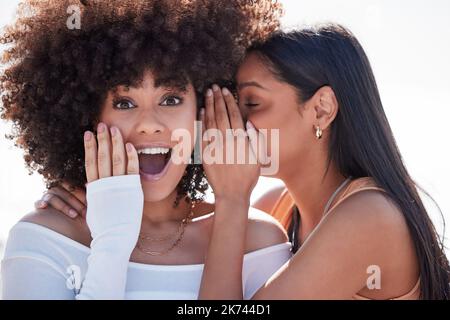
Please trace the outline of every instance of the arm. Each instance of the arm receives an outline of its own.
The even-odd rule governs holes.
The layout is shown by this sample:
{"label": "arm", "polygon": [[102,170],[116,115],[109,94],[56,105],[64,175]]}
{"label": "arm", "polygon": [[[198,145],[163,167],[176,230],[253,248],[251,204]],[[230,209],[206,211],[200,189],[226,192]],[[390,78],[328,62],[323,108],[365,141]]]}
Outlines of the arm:
{"label": "arm", "polygon": [[[256,183],[259,176],[259,166],[248,161],[244,164],[229,163],[223,164],[207,163],[207,159],[203,164],[208,180],[214,191],[216,205],[215,210],[213,228],[206,258],[199,295],[199,299],[243,299],[242,274],[243,258],[245,251],[250,194]],[[211,130],[220,131],[222,136],[226,138],[225,145],[246,146],[245,154],[249,154],[249,159],[256,159],[248,139],[245,134],[243,122],[237,105],[229,91],[224,88],[223,93],[215,84],[213,90],[209,89],[205,98],[206,110],[201,111],[201,119],[208,132]],[[241,134],[229,135],[227,131],[231,129],[240,130]],[[208,145],[204,144],[204,153],[208,153]]]}
{"label": "arm", "polygon": [[[83,281],[81,272],[73,275],[75,282],[82,284],[81,288],[76,286],[68,287],[67,280],[70,275],[66,269],[68,258],[65,252],[65,248],[49,240],[41,234],[25,229],[12,229],[9,236],[5,253],[5,258],[2,262],[2,294],[4,299],[123,299],[125,290],[127,272],[130,255],[134,247],[136,236],[139,232],[142,210],[142,194],[139,175],[125,175],[101,179],[89,184],[87,189],[89,202],[88,221],[89,227],[93,240],[90,245],[91,249],[88,258],[88,267]],[[30,218],[21,221],[27,221],[48,226],[44,218],[52,219],[52,229],[62,234],[77,233],[79,229],[71,230],[70,225],[55,221],[52,213],[45,214],[40,213],[35,215],[34,219]]]}
{"label": "arm", "polygon": [[88,203],[87,222],[92,235],[91,250],[88,260],[88,269],[81,289],[76,299],[123,299],[125,290],[129,260],[136,243],[140,228],[143,205],[143,197],[139,175],[125,175],[100,179],[87,185],[87,197]]}
{"label": "arm", "polygon": [[[63,250],[54,250],[54,244],[47,251],[39,248],[26,250],[32,243],[39,242],[35,235],[27,238],[26,234],[17,235],[8,240],[8,258],[3,263],[2,277],[3,281],[3,293],[5,297],[16,298],[89,299],[124,299],[127,272],[130,256],[135,246],[140,228],[143,204],[143,194],[140,182],[140,177],[137,173],[138,164],[137,155],[133,147],[128,150],[127,155],[128,163],[126,168],[115,166],[126,163],[123,155],[117,154],[124,150],[120,146],[120,133],[113,138],[112,147],[112,154],[118,159],[111,168],[114,176],[108,177],[101,165],[97,166],[97,148],[95,138],[86,141],[86,170],[88,183],[87,188],[87,200],[89,204],[86,220],[92,239],[86,274],[81,287],[71,291],[67,289],[66,282],[67,276],[65,266],[61,262],[66,260],[64,256],[58,256]],[[103,136],[99,136],[99,150],[106,155],[111,154],[102,149],[109,137],[104,130]],[[108,163],[107,159],[102,159],[103,166]],[[47,292],[46,288],[52,288],[52,293]],[[40,243],[45,244],[44,238]],[[126,171],[129,175],[122,175]]]}
{"label": "arm", "polygon": [[243,299],[242,275],[243,257],[245,253],[245,248],[247,228],[247,215],[249,207],[248,202],[238,200],[234,201],[231,199],[217,199],[215,206],[215,213],[210,242],[208,248],[199,296],[199,299]]}
{"label": "arm", "polygon": [[125,149],[122,137],[117,128],[111,128],[111,138],[106,124],[100,123],[98,129],[98,150],[95,138],[91,132],[86,132],[84,137],[85,145],[85,157],[87,182],[87,197],[88,209],[86,220],[92,235],[91,252],[88,258],[88,270],[80,292],[76,299],[124,299],[127,271],[130,256],[136,244],[141,224],[143,209],[143,193],[140,181],[137,151],[129,142]]}

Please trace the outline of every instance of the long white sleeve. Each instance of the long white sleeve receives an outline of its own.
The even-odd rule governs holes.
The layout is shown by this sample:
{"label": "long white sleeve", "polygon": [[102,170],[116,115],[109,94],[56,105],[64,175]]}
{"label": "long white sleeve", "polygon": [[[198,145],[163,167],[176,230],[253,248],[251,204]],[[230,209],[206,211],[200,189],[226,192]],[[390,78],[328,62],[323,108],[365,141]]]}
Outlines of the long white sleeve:
{"label": "long white sleeve", "polygon": [[[129,175],[101,179],[87,185],[87,199],[88,203],[87,222],[93,238],[90,249],[49,229],[32,223],[20,222],[11,229],[1,266],[2,299],[124,299],[130,255],[135,246],[140,229],[143,209],[143,195],[139,175]],[[82,257],[87,254],[87,259]]]}
{"label": "long white sleeve", "polygon": [[125,175],[100,179],[87,185],[87,214],[86,218],[93,240],[91,244],[91,252],[88,258],[88,269],[80,291],[75,299],[124,299],[129,259],[137,241],[141,225],[143,209],[143,193],[139,175]]}
{"label": "long white sleeve", "polygon": [[[1,265],[1,293],[3,299],[154,299],[196,299],[199,291],[203,268],[202,264],[188,265],[150,265],[128,262],[137,240],[142,219],[143,201],[143,194],[138,176],[121,176],[98,180],[88,186],[88,205],[87,222],[93,238],[90,248],[44,226],[29,222],[19,222],[10,231]],[[279,268],[291,258],[290,243],[286,243],[267,247],[244,255],[243,276],[244,299],[250,299]]]}
{"label": "long white sleeve", "polygon": [[[89,248],[48,228],[30,222],[19,222],[10,231],[4,257],[1,266],[2,299],[55,299],[74,300],[79,292],[80,284],[88,270],[87,260],[91,252]],[[204,265],[148,265],[129,262],[125,299],[197,299]],[[291,257],[290,244],[286,243],[268,247],[244,255],[243,276],[244,299],[250,299],[265,282]]]}

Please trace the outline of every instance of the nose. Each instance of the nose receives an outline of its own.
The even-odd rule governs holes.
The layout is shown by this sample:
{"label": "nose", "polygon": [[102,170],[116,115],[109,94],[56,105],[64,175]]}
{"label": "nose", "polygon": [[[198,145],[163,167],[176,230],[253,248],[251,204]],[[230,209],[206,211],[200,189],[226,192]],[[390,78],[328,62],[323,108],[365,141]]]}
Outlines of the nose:
{"label": "nose", "polygon": [[153,134],[161,134],[166,131],[166,127],[164,124],[155,112],[146,110],[141,113],[137,116],[139,117],[135,128],[138,134],[152,135]]}

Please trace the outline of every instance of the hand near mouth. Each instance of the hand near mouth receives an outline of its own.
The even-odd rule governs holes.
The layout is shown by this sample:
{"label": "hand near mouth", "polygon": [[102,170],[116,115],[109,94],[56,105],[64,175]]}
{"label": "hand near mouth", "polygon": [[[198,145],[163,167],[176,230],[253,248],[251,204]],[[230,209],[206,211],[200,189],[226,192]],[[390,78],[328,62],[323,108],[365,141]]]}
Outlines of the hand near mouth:
{"label": "hand near mouth", "polygon": [[[87,182],[92,182],[101,178],[129,174],[139,174],[139,161],[137,152],[131,142],[125,146],[119,129],[112,127],[109,131],[105,124],[99,123],[97,133],[97,140],[93,133],[89,131],[85,132],[84,138],[85,150],[85,163]],[[51,207],[71,218],[76,218],[80,216],[85,218],[86,214],[86,193],[82,190],[77,190],[76,196],[68,186],[63,184],[47,190],[40,200],[35,202],[35,209],[44,209]]]}
{"label": "hand near mouth", "polygon": [[[260,166],[258,163],[256,154],[252,145],[251,134],[245,130],[242,116],[234,98],[230,91],[226,88],[220,89],[217,85],[213,85],[213,90],[209,89],[205,98],[205,109],[201,111],[201,120],[208,133],[209,129],[220,130],[221,136],[225,138],[225,143],[220,146],[223,147],[223,154],[227,161],[221,162],[224,164],[210,163],[203,162],[208,181],[212,188],[217,202],[220,199],[233,199],[237,201],[241,201],[248,202],[252,191],[256,184],[260,173]],[[234,154],[239,158],[239,151],[244,151],[244,159],[236,159],[234,155],[231,163],[228,162],[229,158],[225,156],[228,146],[239,148],[244,146],[244,150],[239,150],[235,149]],[[204,141],[204,151],[207,145]]]}
{"label": "hand near mouth", "polygon": [[[218,136],[225,137],[225,143],[218,146],[223,149],[225,158],[232,158],[224,153],[231,151],[226,146],[230,145],[234,148],[245,148],[244,152],[249,155],[242,161],[233,160],[230,164],[227,159],[224,164],[202,162],[209,183],[213,189],[215,200],[214,222],[212,227],[211,238],[206,256],[205,265],[198,299],[216,299],[217,287],[226,288],[227,294],[221,294],[222,299],[243,299],[242,274],[242,268],[246,244],[250,199],[250,195],[257,182],[260,172],[260,168],[253,146],[252,129],[246,132],[241,114],[232,94],[225,88],[221,91],[217,85],[213,85],[213,90],[208,89],[205,99],[206,110],[201,110],[201,120],[206,128],[206,134],[210,141],[210,128],[221,132]],[[234,154],[238,154],[239,150],[234,149]],[[204,148],[208,146],[204,143]]]}
{"label": "hand near mouth", "polygon": [[124,144],[122,136],[118,128],[112,126],[110,131],[104,123],[99,123],[97,130],[97,140],[92,132],[86,131],[84,137],[85,159],[85,165],[87,181],[89,183],[102,178],[124,175],[139,174],[139,164],[137,151],[131,143]]}

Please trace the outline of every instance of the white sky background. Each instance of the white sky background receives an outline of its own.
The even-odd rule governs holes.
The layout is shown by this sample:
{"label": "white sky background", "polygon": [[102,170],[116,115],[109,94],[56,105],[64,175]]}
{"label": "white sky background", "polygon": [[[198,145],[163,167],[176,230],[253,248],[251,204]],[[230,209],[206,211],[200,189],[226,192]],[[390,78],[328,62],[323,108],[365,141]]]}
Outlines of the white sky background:
{"label": "white sky background", "polygon": [[[413,178],[433,196],[440,206],[449,225],[450,223],[450,174],[448,167],[450,160],[448,123],[449,119],[450,61],[450,1],[446,0],[378,0],[321,0],[309,1],[283,0],[286,11],[284,23],[288,28],[307,24],[331,21],[338,22],[350,28],[360,40],[368,55],[373,67],[388,118],[407,166]],[[9,131],[9,126],[0,120],[0,240],[5,241],[9,230],[15,222],[32,209],[34,201],[39,199],[44,189],[42,181],[39,175],[28,176],[22,157],[22,152],[14,147],[11,141],[5,139],[3,135]],[[2,0],[0,6],[0,28],[12,20],[18,0]],[[281,182],[273,179],[261,178],[255,190],[252,200],[263,191]],[[443,229],[435,209],[430,211],[439,231]],[[450,225],[446,231],[448,239],[450,233]]]}

